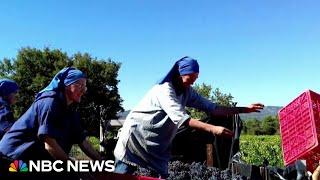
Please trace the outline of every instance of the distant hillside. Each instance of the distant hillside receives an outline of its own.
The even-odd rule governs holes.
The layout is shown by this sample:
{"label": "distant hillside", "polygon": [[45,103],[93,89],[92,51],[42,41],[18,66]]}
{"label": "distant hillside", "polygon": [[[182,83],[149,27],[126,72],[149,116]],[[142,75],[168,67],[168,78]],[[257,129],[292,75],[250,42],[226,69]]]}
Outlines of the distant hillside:
{"label": "distant hillside", "polygon": [[[259,113],[242,114],[240,116],[242,120],[250,119],[254,119],[255,118],[259,120],[262,120],[264,117],[269,116],[276,116],[278,112],[282,107],[278,106],[267,106]],[[128,110],[121,113],[118,113],[119,119],[125,119],[125,118],[129,113],[130,111]]]}
{"label": "distant hillside", "polygon": [[242,114],[240,116],[242,120],[250,119],[254,119],[255,118],[259,120],[262,120],[264,117],[269,116],[276,116],[278,112],[282,107],[278,106],[265,106],[263,110],[259,113]]}

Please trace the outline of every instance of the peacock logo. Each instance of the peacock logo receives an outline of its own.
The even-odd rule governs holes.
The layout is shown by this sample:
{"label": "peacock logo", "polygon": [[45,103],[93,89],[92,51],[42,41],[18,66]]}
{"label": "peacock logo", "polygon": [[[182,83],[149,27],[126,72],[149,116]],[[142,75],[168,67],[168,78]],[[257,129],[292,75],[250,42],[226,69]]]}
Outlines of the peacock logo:
{"label": "peacock logo", "polygon": [[28,172],[28,168],[26,163],[25,163],[21,160],[15,160],[10,164],[9,168],[9,172]]}

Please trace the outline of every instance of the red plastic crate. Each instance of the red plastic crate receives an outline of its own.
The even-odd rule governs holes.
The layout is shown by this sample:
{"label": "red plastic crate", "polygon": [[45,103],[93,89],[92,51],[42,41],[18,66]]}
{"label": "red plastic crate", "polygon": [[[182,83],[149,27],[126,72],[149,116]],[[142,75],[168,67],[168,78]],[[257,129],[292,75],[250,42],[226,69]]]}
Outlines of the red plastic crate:
{"label": "red plastic crate", "polygon": [[299,159],[305,159],[307,162],[307,169],[312,172],[318,165],[320,158],[320,147],[319,143],[320,137],[320,95],[310,90],[307,90],[289,104],[283,108],[279,111],[280,127],[281,136],[282,142],[282,148],[285,165],[293,163]]}

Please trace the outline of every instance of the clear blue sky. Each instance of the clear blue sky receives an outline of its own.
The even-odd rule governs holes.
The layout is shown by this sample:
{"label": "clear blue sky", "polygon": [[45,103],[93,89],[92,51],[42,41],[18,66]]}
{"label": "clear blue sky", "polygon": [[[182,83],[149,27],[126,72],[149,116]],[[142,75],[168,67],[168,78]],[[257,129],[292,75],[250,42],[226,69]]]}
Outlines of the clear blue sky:
{"label": "clear blue sky", "polygon": [[70,55],[76,52],[87,52],[98,58],[109,58],[122,63],[119,78],[120,82],[119,86],[125,109],[131,109],[154,84],[158,80],[168,71],[176,60],[186,55],[196,58],[200,64],[200,76],[197,83],[204,82],[232,94],[240,105],[247,105],[253,102],[261,102],[267,105],[277,105],[282,106],[287,104],[305,90],[310,89],[320,93],[320,1],[298,0],[245,0],[235,1],[167,0],[155,1],[147,0],[123,1],[83,1],[41,0],[35,1],[7,0],[0,3],[0,59],[6,58],[14,58],[20,48],[28,46],[39,48],[48,47],[61,49]]}

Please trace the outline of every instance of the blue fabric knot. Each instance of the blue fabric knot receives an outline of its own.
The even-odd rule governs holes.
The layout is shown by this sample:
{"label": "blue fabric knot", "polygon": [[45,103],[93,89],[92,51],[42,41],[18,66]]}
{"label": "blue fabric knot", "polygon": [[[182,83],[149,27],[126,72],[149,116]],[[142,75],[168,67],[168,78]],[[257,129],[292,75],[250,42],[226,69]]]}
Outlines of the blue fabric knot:
{"label": "blue fabric knot", "polygon": [[162,84],[166,82],[171,82],[173,77],[177,74],[181,75],[185,75],[195,73],[199,73],[199,65],[197,61],[197,60],[194,59],[187,56],[184,57],[177,61],[175,63],[171,69],[162,79],[158,84]]}
{"label": "blue fabric knot", "polygon": [[19,88],[18,84],[14,81],[9,79],[0,79],[0,96],[2,97],[7,96],[12,93],[16,93],[19,89]]}
{"label": "blue fabric knot", "polygon": [[57,92],[61,89],[74,83],[80,79],[82,78],[86,78],[86,75],[81,71],[73,67],[67,67],[65,68],[64,68],[57,73],[51,81],[49,85],[38,93],[36,97],[36,98],[40,97],[43,92],[49,91],[53,91]]}

